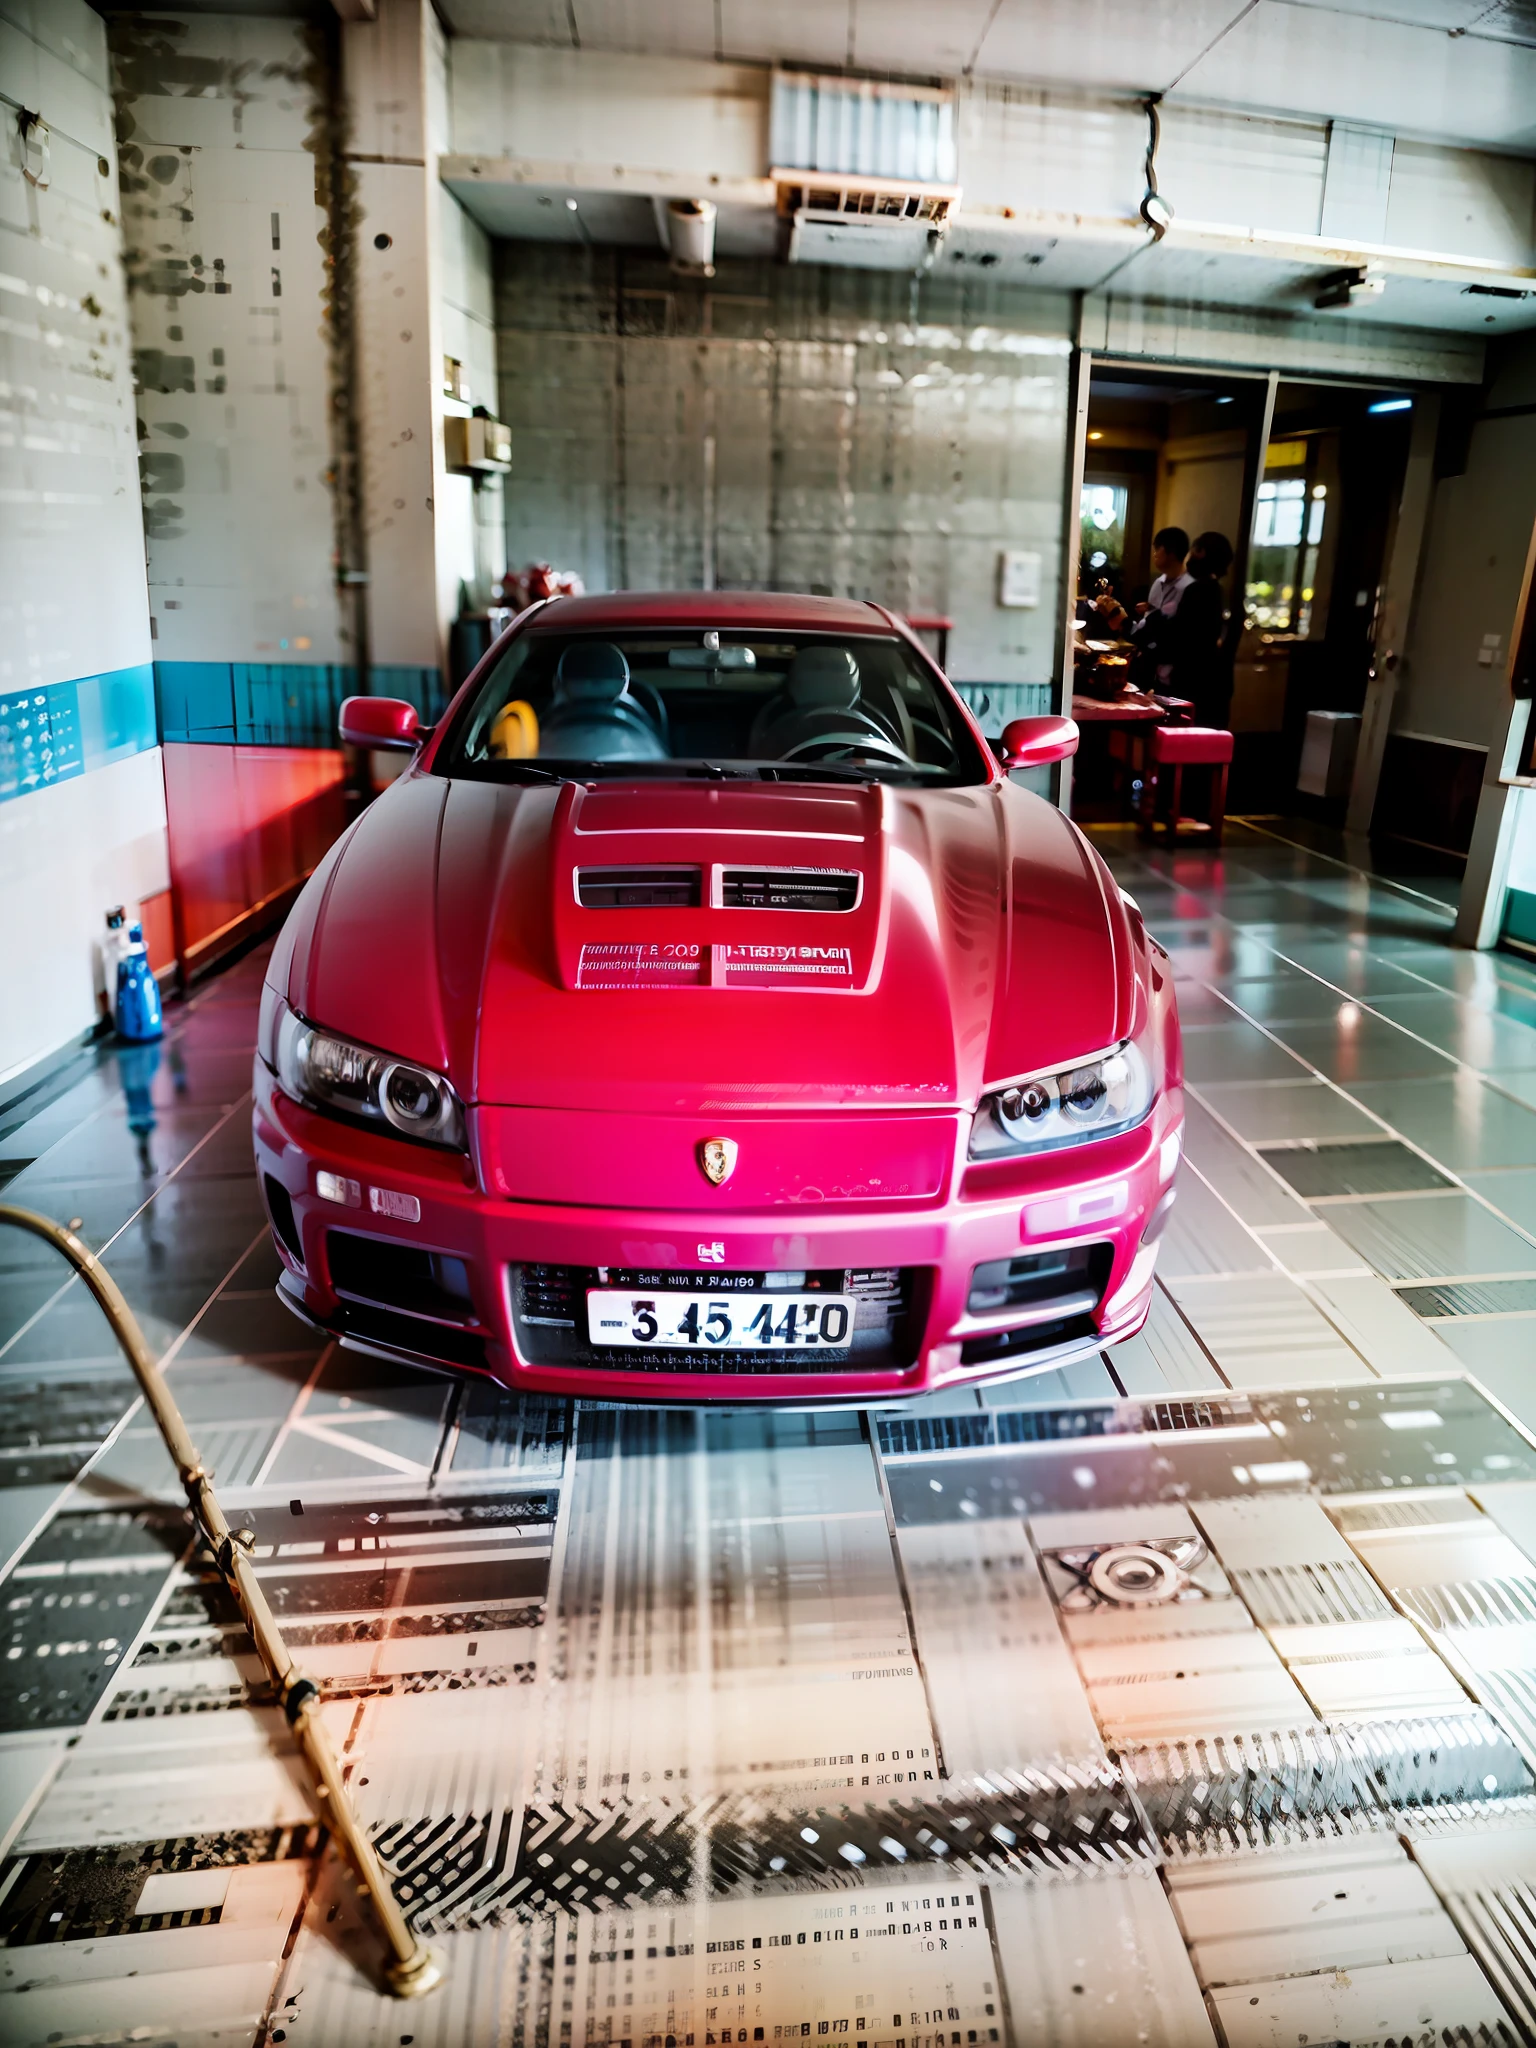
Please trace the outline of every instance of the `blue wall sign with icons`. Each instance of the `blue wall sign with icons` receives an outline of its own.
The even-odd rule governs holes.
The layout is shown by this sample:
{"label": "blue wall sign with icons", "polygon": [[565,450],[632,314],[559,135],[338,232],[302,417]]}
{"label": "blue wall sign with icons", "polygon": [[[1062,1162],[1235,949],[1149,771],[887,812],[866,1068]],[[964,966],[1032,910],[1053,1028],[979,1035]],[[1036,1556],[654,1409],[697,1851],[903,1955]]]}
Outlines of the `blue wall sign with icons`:
{"label": "blue wall sign with icons", "polygon": [[70,682],[0,694],[0,801],[25,795],[85,772],[77,683]]}

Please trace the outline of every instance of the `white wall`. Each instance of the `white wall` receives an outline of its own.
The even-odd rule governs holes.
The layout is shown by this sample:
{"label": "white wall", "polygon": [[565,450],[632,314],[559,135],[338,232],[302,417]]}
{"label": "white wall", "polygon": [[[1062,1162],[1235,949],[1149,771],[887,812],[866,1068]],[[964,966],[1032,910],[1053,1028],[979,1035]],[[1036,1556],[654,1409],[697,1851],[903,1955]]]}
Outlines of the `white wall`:
{"label": "white wall", "polygon": [[163,661],[332,664],[351,659],[335,588],[330,355],[326,325],[328,216],[318,194],[313,134],[320,116],[320,83],[303,23],[291,19],[159,15],[117,17],[111,25],[124,185],[123,210],[144,443],[145,503],[156,657]]}
{"label": "white wall", "polygon": [[1225,431],[1168,440],[1161,451],[1154,528],[1170,525],[1180,526],[1193,538],[1202,532],[1215,530],[1235,539],[1241,519],[1242,497],[1247,459],[1247,438],[1240,432]]}
{"label": "white wall", "polygon": [[[448,408],[461,413],[481,404],[494,414],[498,406],[493,258],[490,238],[448,190],[437,186],[437,258],[433,292],[438,306],[443,353],[460,361],[469,403]],[[492,583],[506,567],[502,478],[445,474],[440,485],[438,516],[439,611],[445,622],[455,617],[462,583],[477,608],[489,603]]]}
{"label": "white wall", "polygon": [[[349,120],[348,155],[357,198],[358,409],[368,556],[371,653],[374,664],[439,669],[463,568],[472,569],[472,533],[458,480],[448,479],[444,460],[442,371],[449,327],[462,339],[462,321],[444,320],[442,239],[446,210],[439,205],[436,165],[447,140],[447,44],[428,0],[381,0],[376,20],[349,23],[344,31],[343,70]],[[462,298],[468,295],[462,263],[454,265]]]}
{"label": "white wall", "polygon": [[132,715],[116,733],[98,723],[103,688],[93,683],[78,693],[85,774],[0,802],[0,928],[6,932],[6,971],[0,978],[0,1080],[62,1047],[94,1022],[92,947],[107,905],[156,893],[167,886],[164,797],[147,677],[150,648],[126,306],[117,225],[119,202],[105,29],[83,0],[3,0],[0,10],[0,64],[7,94],[41,113],[52,133],[44,187],[26,179],[14,112],[6,108],[0,192],[0,695],[116,674]]}
{"label": "white wall", "polygon": [[93,944],[107,906],[122,901],[131,906],[167,887],[165,792],[158,747],[13,802],[0,804],[0,914],[6,933],[7,972],[0,978],[0,1081],[64,1046],[91,1028],[96,1015]]}
{"label": "white wall", "polygon": [[[1500,744],[1509,713],[1508,655],[1536,507],[1536,408],[1513,413],[1506,409],[1536,407],[1536,339],[1511,345],[1488,390],[1462,474],[1442,477],[1436,486],[1422,576],[1392,720],[1393,730],[1483,747]],[[1498,644],[1485,649],[1487,635]]]}

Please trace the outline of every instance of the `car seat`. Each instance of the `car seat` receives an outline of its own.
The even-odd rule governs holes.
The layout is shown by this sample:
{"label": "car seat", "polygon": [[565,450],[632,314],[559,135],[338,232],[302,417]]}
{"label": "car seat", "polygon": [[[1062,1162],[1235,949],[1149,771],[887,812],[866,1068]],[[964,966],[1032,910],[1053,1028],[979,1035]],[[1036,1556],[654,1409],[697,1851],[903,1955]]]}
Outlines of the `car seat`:
{"label": "car seat", "polygon": [[542,723],[541,753],[546,757],[603,760],[665,760],[668,752],[651,718],[629,692],[629,664],[621,649],[609,643],[573,642],[563,652],[556,672],[553,694]]}
{"label": "car seat", "polygon": [[749,735],[748,750],[752,757],[783,760],[793,751],[814,742],[854,746],[875,741],[883,751],[895,752],[894,744],[882,722],[860,706],[860,669],[850,649],[836,646],[810,646],[796,654],[786,674],[783,688],[758,713]]}

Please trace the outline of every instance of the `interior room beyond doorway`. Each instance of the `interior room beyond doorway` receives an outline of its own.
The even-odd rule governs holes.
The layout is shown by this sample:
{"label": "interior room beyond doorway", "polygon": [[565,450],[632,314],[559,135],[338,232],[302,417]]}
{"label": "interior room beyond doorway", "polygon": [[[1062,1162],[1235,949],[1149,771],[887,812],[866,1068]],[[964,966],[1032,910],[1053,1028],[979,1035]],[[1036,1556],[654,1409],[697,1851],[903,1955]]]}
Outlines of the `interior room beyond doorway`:
{"label": "interior room beyond doorway", "polygon": [[1225,612],[1220,658],[1232,689],[1224,720],[1235,736],[1228,807],[1248,814],[1279,812],[1342,825],[1396,527],[1415,401],[1407,390],[1097,364],[1092,368],[1083,453],[1073,691],[1085,734],[1072,789],[1074,815],[1087,820],[1127,816],[1139,803],[1145,736],[1155,722],[1181,722],[1194,716],[1177,674],[1139,646],[1127,623],[1114,630],[1095,600],[1112,601],[1133,622],[1149,599],[1160,562],[1152,558],[1156,537],[1171,528],[1191,542],[1212,532],[1229,542],[1234,559],[1221,581]]}

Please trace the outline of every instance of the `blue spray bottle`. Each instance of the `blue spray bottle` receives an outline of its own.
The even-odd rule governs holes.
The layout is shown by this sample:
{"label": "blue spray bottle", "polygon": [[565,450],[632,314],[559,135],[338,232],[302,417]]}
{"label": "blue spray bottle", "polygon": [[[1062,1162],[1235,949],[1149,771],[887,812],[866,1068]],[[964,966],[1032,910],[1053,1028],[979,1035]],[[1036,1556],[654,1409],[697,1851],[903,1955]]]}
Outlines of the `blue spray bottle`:
{"label": "blue spray bottle", "polygon": [[128,952],[118,963],[115,1014],[115,1023],[118,1037],[133,1042],[145,1042],[159,1039],[163,1034],[162,1003],[157,982],[149,964],[141,924],[135,923],[130,927]]}

